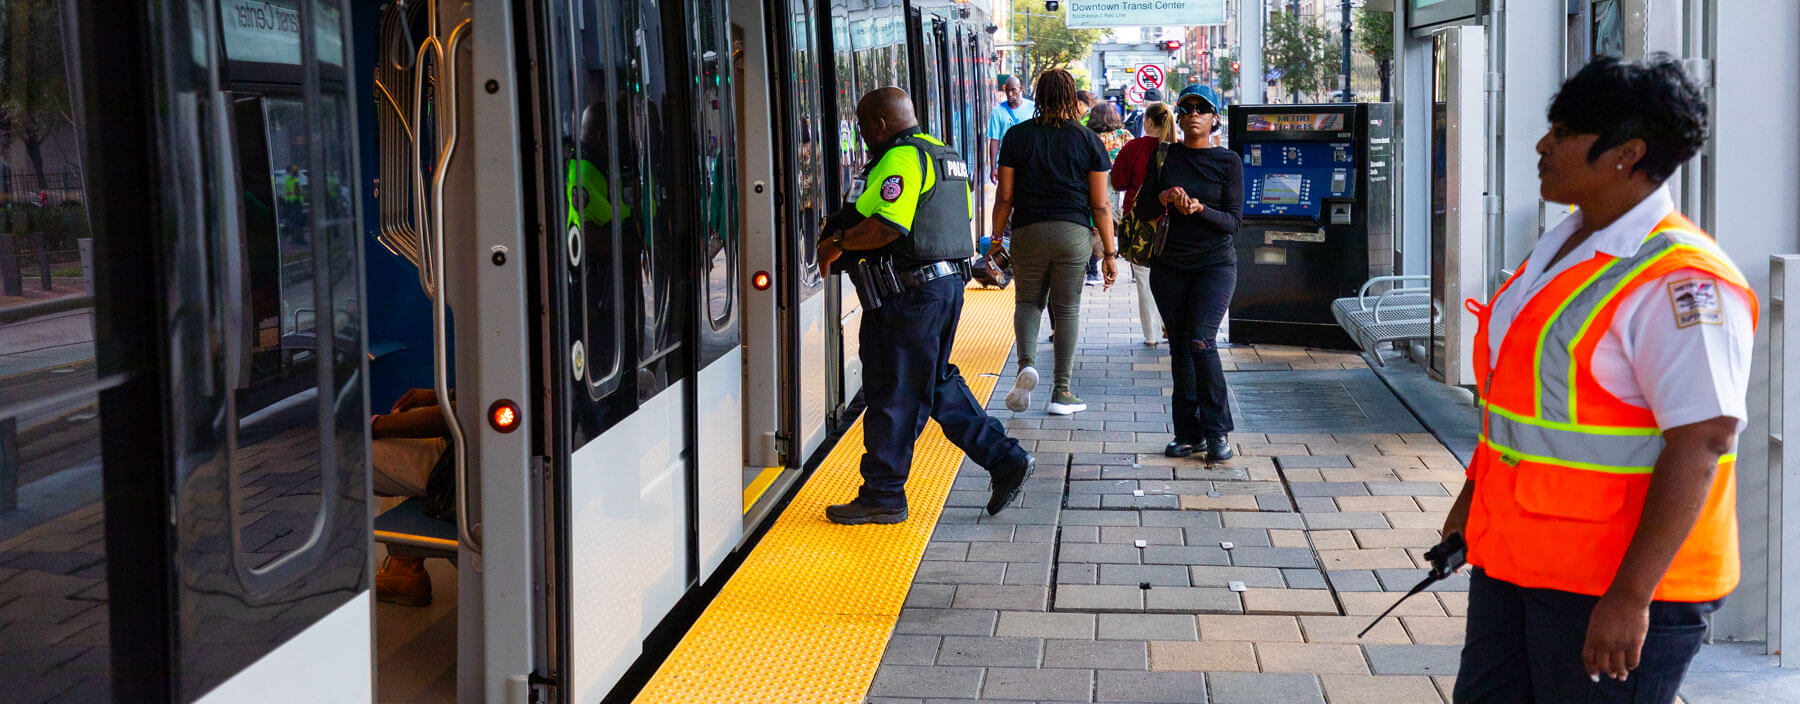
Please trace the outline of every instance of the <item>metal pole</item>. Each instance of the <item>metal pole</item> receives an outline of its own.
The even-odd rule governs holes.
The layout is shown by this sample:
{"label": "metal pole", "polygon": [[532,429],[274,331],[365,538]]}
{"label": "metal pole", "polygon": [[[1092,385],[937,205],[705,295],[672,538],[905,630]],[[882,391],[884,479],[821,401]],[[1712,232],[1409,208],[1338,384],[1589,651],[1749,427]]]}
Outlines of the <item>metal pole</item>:
{"label": "metal pole", "polygon": [[15,248],[16,244],[12,235],[0,233],[0,293],[10,296],[23,296],[21,271]]}
{"label": "metal pole", "polygon": [[17,437],[17,421],[13,417],[0,421],[0,515],[17,509],[19,479],[21,472],[21,454]]}
{"label": "metal pole", "polygon": [[1352,39],[1351,6],[1350,0],[1345,0],[1341,3],[1342,15],[1342,40],[1343,44],[1342,55],[1342,102],[1352,102],[1351,82],[1352,70]]}
{"label": "metal pole", "polygon": [[34,232],[32,235],[33,245],[36,250],[36,258],[39,268],[40,287],[44,291],[53,291],[53,286],[51,266],[51,261],[47,246],[47,238],[43,232]]}
{"label": "metal pole", "polygon": [[[1296,23],[1299,23],[1299,0],[1290,0],[1290,19]],[[1297,105],[1300,101],[1297,86],[1290,82],[1290,102]],[[1307,66],[1310,70],[1314,67]]]}
{"label": "metal pole", "polygon": [[1241,0],[1238,6],[1239,53],[1238,102],[1242,104],[1261,104],[1266,102],[1266,74],[1263,61],[1263,44],[1264,0]]}

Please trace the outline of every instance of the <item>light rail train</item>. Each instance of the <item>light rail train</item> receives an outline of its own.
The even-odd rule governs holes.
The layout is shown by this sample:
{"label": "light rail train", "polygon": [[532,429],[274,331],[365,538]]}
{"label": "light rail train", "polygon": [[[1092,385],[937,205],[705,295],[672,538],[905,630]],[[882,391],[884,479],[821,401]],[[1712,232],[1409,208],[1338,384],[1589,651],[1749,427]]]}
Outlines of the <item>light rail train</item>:
{"label": "light rail train", "polygon": [[[5,97],[24,112],[1,121],[7,193],[38,192],[47,168],[21,156],[52,146],[83,190],[59,212],[0,204],[7,218],[81,244],[83,283],[47,284],[43,296],[0,297],[0,583],[0,681],[9,701],[336,701],[589,702],[627,700],[792,491],[830,434],[854,419],[859,311],[853,291],[817,266],[817,231],[867,156],[855,130],[855,100],[874,87],[899,84],[913,94],[923,125],[987,174],[985,119],[994,99],[994,52],[982,9],[957,0],[190,0],[110,6],[50,0],[7,12]],[[422,501],[376,496],[370,463],[387,460],[370,420],[414,387],[447,399],[454,524],[430,519]],[[373,604],[377,557],[393,545],[452,559],[432,610]],[[22,597],[3,590],[23,578],[39,587]]]}

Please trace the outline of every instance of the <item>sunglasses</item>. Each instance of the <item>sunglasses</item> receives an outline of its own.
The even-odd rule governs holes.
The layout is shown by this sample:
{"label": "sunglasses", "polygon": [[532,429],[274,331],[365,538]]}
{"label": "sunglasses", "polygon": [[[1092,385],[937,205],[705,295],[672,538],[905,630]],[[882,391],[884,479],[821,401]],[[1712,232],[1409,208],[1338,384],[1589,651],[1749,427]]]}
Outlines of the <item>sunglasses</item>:
{"label": "sunglasses", "polygon": [[1175,112],[1178,115],[1201,114],[1208,114],[1216,112],[1209,108],[1202,103],[1194,103],[1190,104],[1185,103],[1176,105]]}

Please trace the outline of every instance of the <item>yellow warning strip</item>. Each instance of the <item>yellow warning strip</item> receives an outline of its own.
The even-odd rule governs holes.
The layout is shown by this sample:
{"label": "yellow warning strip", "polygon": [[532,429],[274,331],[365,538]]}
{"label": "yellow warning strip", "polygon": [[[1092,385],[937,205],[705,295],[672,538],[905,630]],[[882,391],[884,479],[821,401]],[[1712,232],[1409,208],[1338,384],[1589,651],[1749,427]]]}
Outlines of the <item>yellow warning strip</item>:
{"label": "yellow warning strip", "polygon": [[770,487],[783,471],[783,467],[765,467],[758,474],[743,490],[743,511],[747,514],[754,506],[766,490]]}
{"label": "yellow warning strip", "polygon": [[[930,423],[918,443],[908,485],[910,520],[898,525],[837,526],[824,519],[825,506],[852,500],[861,481],[857,470],[863,446],[861,418],[847,432],[636,699],[640,703],[696,704],[704,702],[789,702],[854,704],[864,700],[964,454],[946,439],[935,422]],[[1012,290],[969,290],[951,362],[958,365],[977,399],[984,403],[994,389],[998,374],[1012,346]]]}

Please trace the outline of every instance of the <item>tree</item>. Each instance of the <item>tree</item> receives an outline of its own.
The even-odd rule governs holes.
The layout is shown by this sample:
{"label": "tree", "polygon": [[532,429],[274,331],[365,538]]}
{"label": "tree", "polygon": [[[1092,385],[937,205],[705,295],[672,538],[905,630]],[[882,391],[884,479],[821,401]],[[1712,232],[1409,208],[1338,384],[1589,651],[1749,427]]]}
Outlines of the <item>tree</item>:
{"label": "tree", "polygon": [[1331,84],[1341,62],[1334,54],[1334,43],[1331,30],[1324,26],[1307,20],[1292,12],[1284,12],[1272,18],[1265,35],[1265,58],[1270,69],[1279,73],[1279,80],[1294,94],[1297,103],[1299,93],[1317,93]]}
{"label": "tree", "polygon": [[1378,75],[1380,79],[1380,101],[1385,102],[1390,100],[1390,82],[1393,53],[1393,12],[1360,10],[1355,30],[1357,43],[1361,50],[1372,57],[1376,63]]}
{"label": "tree", "polygon": [[1022,72],[1026,87],[1034,85],[1039,75],[1050,69],[1065,68],[1088,56],[1092,45],[1104,38],[1105,30],[1093,29],[1069,29],[1061,16],[1043,14],[1043,2],[1039,0],[1012,0],[1015,21],[1023,18],[1023,33],[1016,28],[1013,33],[1014,41],[1032,41],[1024,55],[1026,64]]}
{"label": "tree", "polygon": [[1229,93],[1237,87],[1238,78],[1237,73],[1233,68],[1233,63],[1237,60],[1233,54],[1226,52],[1220,52],[1214,59],[1213,73],[1217,78],[1218,89],[1221,94]]}
{"label": "tree", "polygon": [[[13,0],[0,3],[0,80],[0,191],[16,193],[50,190],[43,147],[59,134],[67,134],[74,126],[67,75],[65,69],[61,17],[57,0]],[[38,208],[22,208],[16,202],[7,208],[10,229],[15,233],[41,229],[57,230],[53,223],[61,218],[46,218]],[[21,184],[13,182],[15,178],[23,180],[15,164],[14,145],[22,147],[31,168],[32,182]],[[77,176],[79,167],[71,164]]]}

